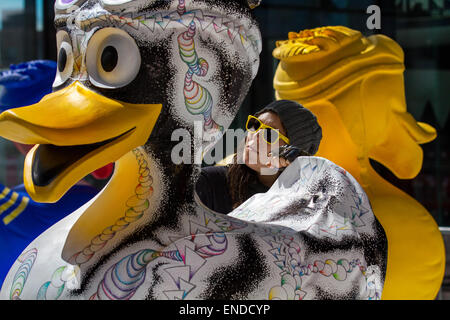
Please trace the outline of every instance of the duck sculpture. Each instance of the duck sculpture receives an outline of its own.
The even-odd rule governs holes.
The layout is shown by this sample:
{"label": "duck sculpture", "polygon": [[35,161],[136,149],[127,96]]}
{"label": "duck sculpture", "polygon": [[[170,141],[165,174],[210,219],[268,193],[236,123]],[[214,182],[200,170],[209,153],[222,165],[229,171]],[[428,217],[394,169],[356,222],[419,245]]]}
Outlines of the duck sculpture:
{"label": "duck sculpture", "polygon": [[405,69],[403,50],[395,41],[383,35],[364,36],[358,31],[342,26],[334,26],[289,33],[288,40],[278,41],[273,56],[280,60],[274,80],[277,99],[290,99],[301,103],[315,114],[323,129],[323,139],[317,155],[327,158],[350,172],[365,190],[371,202],[374,213],[385,230],[388,241],[388,260],[383,299],[435,299],[441,286],[445,269],[445,249],[441,233],[434,219],[420,203],[382,178],[372,167],[370,159],[380,162],[400,179],[413,179],[422,168],[423,152],[419,145],[436,139],[436,130],[425,123],[418,122],[407,112],[403,74]]}
{"label": "duck sculpture", "polygon": [[[57,203],[38,203],[33,201],[27,193],[23,184],[13,187],[0,184],[0,250],[1,254],[0,267],[0,284],[12,265],[29,243],[52,225],[81,206],[95,196],[99,190],[84,182],[75,184]],[[41,60],[36,60],[13,65],[7,70],[0,72],[0,111],[26,106],[40,101],[46,95],[51,93],[57,67],[55,61]],[[15,143],[16,149],[25,155],[32,146]],[[100,173],[93,172],[97,178],[104,177],[108,174],[108,169],[113,165],[102,168]]]}
{"label": "duck sculpture", "polygon": [[[174,161],[174,152],[180,141],[173,138],[173,132],[178,128],[191,138],[188,150],[206,147],[230,125],[258,70],[261,36],[251,11],[260,1],[179,0],[175,1],[125,0],[57,0],[55,4],[58,51],[58,69],[53,92],[34,105],[8,111],[0,115],[0,135],[12,140],[36,145],[27,156],[25,163],[25,184],[33,199],[44,202],[55,202],[74,184],[86,174],[115,160],[115,171],[107,186],[92,200],[47,230],[27,247],[10,270],[0,293],[0,299],[88,299],[97,300],[158,299],[380,299],[385,275],[387,247],[384,231],[372,212],[367,196],[349,173],[326,159],[311,157],[299,158],[286,170],[270,193],[251,200],[231,215],[218,214],[205,208],[195,193],[195,181],[200,172],[198,164]],[[204,134],[200,140],[194,131],[199,128]]]}

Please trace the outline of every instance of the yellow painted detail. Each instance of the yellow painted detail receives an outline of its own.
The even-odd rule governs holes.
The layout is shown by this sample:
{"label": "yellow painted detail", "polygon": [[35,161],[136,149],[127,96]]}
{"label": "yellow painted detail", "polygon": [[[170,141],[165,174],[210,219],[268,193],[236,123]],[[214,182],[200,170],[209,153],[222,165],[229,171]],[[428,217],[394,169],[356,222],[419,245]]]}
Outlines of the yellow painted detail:
{"label": "yellow painted detail", "polygon": [[382,299],[434,299],[439,291],[445,271],[445,250],[442,236],[434,219],[420,203],[380,177],[370,165],[369,159],[376,160],[392,171],[399,179],[412,179],[420,172],[424,154],[420,145],[436,139],[436,130],[430,126],[416,121],[407,111],[404,84],[404,54],[402,49],[394,40],[382,35],[364,37],[360,32],[344,27],[324,27],[289,34],[289,40],[278,42],[273,56],[280,60],[274,80],[277,99],[287,99],[297,101],[309,109],[316,115],[323,130],[323,139],[317,155],[329,159],[349,171],[359,182],[368,194],[374,212],[387,234],[388,244],[387,271]]}
{"label": "yellow painted detail", "polygon": [[25,210],[28,205],[29,201],[29,198],[27,197],[22,197],[22,200],[20,205],[14,210],[10,214],[3,218],[3,222],[6,226],[7,225],[13,221],[16,218]]}
{"label": "yellow painted detail", "polygon": [[1,194],[0,192],[0,200],[4,199],[11,191],[9,188],[5,187],[2,192]]}
{"label": "yellow painted detail", "polygon": [[145,215],[150,206],[150,200],[153,194],[153,179],[150,173],[149,160],[144,150],[142,146],[126,154],[118,161],[112,178],[97,200],[91,205],[72,227],[67,239],[62,256],[66,260],[73,264],[80,265],[88,261],[111,240],[115,237],[116,233],[122,232]]}
{"label": "yellow painted detail", "polygon": [[19,194],[15,192],[13,192],[10,199],[6,202],[0,206],[0,213],[4,212],[14,205],[16,202],[19,196]]}
{"label": "yellow painted detail", "polygon": [[[77,81],[66,88],[46,96],[38,103],[31,106],[9,110],[0,115],[0,135],[10,140],[27,144],[37,144],[28,154],[25,160],[24,175],[24,183],[27,190],[32,199],[39,202],[56,202],[76,183],[91,172],[101,167],[117,160],[132,149],[144,145],[149,137],[162,109],[162,104],[131,104],[107,98],[88,89]],[[120,136],[119,138],[89,153],[66,169],[48,185],[44,187],[34,185],[32,177],[32,169],[38,144],[50,144],[58,146],[69,146],[91,144],[108,140]]]}

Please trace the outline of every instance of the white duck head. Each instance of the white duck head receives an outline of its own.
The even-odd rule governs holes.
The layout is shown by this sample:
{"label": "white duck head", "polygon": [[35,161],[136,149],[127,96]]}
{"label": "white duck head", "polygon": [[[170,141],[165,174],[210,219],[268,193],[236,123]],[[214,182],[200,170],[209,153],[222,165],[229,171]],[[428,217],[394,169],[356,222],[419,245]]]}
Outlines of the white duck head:
{"label": "white duck head", "polygon": [[[194,121],[202,121],[204,136],[216,139],[232,121],[242,102],[258,69],[261,46],[260,33],[250,12],[260,1],[244,1],[180,0],[164,1],[140,0],[57,0],[55,4],[55,25],[57,29],[58,67],[53,92],[34,105],[5,112],[0,116],[0,135],[17,142],[36,145],[26,157],[24,175],[25,185],[32,198],[41,202],[56,202],[73,185],[93,170],[119,159],[132,149],[144,145],[147,151],[157,157],[167,176],[173,177],[173,184],[185,186],[195,171],[193,165],[174,165],[169,157],[176,142],[171,141],[172,132],[178,128],[185,128],[193,137]],[[202,141],[204,147],[211,141]],[[177,176],[185,182],[180,184]]]}

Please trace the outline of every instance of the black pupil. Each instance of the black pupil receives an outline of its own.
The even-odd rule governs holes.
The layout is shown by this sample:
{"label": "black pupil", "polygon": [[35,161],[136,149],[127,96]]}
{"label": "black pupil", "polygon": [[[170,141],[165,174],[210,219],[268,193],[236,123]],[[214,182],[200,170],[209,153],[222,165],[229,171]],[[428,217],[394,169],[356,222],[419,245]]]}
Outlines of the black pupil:
{"label": "black pupil", "polygon": [[109,72],[113,71],[116,66],[117,66],[118,60],[118,54],[117,50],[113,47],[111,46],[107,46],[103,51],[101,58],[101,63],[104,70],[104,71]]}
{"label": "black pupil", "polygon": [[65,49],[63,48],[61,48],[59,52],[58,59],[58,68],[59,72],[63,72],[66,66],[67,60],[67,54]]}

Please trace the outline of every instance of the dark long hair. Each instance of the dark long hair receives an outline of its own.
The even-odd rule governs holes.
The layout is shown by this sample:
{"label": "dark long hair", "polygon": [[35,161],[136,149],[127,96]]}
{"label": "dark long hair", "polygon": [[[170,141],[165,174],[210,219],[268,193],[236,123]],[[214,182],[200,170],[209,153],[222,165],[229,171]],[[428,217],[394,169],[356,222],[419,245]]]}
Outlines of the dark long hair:
{"label": "dark long hair", "polygon": [[[247,200],[251,196],[249,193],[248,187],[250,184],[259,183],[257,173],[244,164],[239,164],[237,160],[237,154],[235,154],[232,161],[232,164],[228,165],[227,179],[228,183],[228,187],[230,191],[230,195],[232,200],[232,206],[233,210],[239,206]],[[302,150],[300,153],[300,156],[311,156],[310,154]]]}
{"label": "dark long hair", "polygon": [[[257,173],[244,164],[239,163],[237,158],[238,154],[235,154],[230,165],[228,165],[228,171],[227,176],[228,186],[230,191],[230,195],[232,200],[232,208],[235,209],[248,199],[248,188],[249,184],[256,183],[258,182],[258,178]],[[261,110],[255,114],[255,117],[258,117],[265,112]]]}
{"label": "dark long hair", "polygon": [[227,180],[231,198],[232,200],[232,208],[235,209],[248,199],[248,185],[258,182],[258,178],[257,173],[248,167],[247,165],[238,163],[237,154],[235,154],[232,161],[234,161],[228,167]]}
{"label": "dark long hair", "polygon": [[[239,162],[237,158],[238,154],[235,154],[233,158],[232,162],[228,167],[227,180],[231,198],[232,200],[232,208],[235,209],[248,199],[250,195],[249,194],[248,186],[255,183],[259,183],[258,178],[258,174],[246,165]],[[268,112],[275,113],[272,111],[263,110],[256,113],[255,116],[258,117],[262,114]],[[300,155],[303,156],[311,156],[306,152],[302,151]]]}

